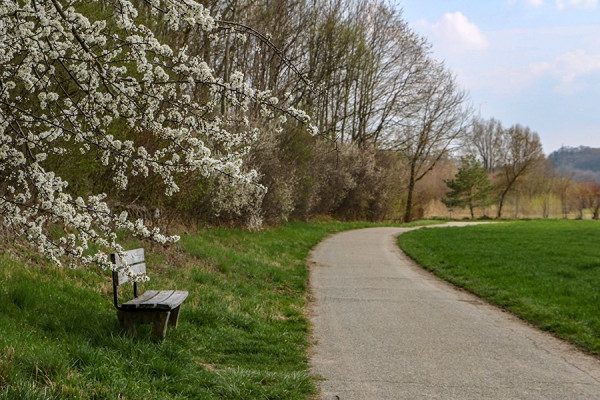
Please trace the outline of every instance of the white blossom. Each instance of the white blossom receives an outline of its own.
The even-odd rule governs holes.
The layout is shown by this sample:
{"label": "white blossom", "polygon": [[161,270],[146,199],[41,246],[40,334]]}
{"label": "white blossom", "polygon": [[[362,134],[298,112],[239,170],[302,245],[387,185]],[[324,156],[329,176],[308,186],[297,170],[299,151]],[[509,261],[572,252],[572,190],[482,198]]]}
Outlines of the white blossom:
{"label": "white blossom", "polygon": [[[258,132],[233,131],[225,119],[206,119],[215,106],[214,98],[201,101],[189,95],[196,84],[207,87],[209,93],[222,99],[239,115],[237,120],[247,121],[246,113],[251,103],[259,105],[263,115],[272,116],[280,101],[268,91],[258,92],[250,87],[241,72],[235,71],[228,82],[216,77],[208,64],[197,56],[190,56],[186,47],[174,49],[156,37],[151,28],[140,23],[139,11],[130,0],[98,0],[97,15],[101,9],[114,14],[103,17],[112,22],[81,14],[95,0],[2,0],[0,4],[0,172],[3,190],[0,194],[0,217],[4,226],[27,238],[41,252],[60,265],[65,256],[84,264],[95,263],[107,268],[112,268],[107,251],[123,252],[114,230],[124,229],[138,236],[162,243],[177,241],[178,236],[164,236],[157,228],[149,229],[142,220],[132,221],[126,212],[116,213],[108,206],[106,193],[73,198],[66,181],[49,169],[49,160],[68,156],[72,153],[94,154],[99,163],[112,168],[115,188],[126,189],[131,176],[153,174],[161,177],[167,195],[179,191],[176,175],[196,172],[208,176],[216,172],[224,174],[243,185],[256,179],[255,171],[245,172],[241,161]],[[190,29],[210,33],[217,27],[215,20],[201,4],[193,0],[147,0],[147,12],[163,20],[165,26],[174,31]],[[128,132],[153,136],[163,147],[150,150],[126,136]],[[48,224],[61,224],[68,233],[57,240],[47,232]],[[300,110],[279,108],[283,113],[303,122],[309,122],[308,115]],[[91,254],[86,251],[92,243],[103,249]],[[116,130],[123,137],[113,137]]]}

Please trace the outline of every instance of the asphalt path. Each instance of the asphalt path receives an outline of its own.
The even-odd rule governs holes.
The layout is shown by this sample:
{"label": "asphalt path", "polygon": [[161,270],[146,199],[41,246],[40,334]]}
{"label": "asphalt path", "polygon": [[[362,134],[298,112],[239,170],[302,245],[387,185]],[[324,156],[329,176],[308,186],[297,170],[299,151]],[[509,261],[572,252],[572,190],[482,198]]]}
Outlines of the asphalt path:
{"label": "asphalt path", "polygon": [[396,236],[408,230],[401,228],[371,228],[337,234],[329,237],[313,250],[310,261],[311,314],[313,345],[310,358],[312,373],[319,377],[320,396],[322,400],[431,399],[600,399],[600,361],[579,351],[572,346],[528,325],[510,314],[488,304],[476,297],[454,287],[420,268],[396,247]]}

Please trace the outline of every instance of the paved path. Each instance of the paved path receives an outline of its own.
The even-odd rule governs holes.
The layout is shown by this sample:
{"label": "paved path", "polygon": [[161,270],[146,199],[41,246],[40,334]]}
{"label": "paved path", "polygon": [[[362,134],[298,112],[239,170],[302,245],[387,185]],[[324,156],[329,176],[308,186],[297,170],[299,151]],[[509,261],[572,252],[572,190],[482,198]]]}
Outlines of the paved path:
{"label": "paved path", "polygon": [[312,255],[311,266],[312,316],[314,345],[311,356],[311,367],[314,374],[323,378],[319,383],[322,399],[364,400],[395,399],[600,399],[600,361],[579,352],[569,345],[529,326],[509,314],[487,304],[473,296],[458,290],[421,269],[397,249],[394,237],[408,229],[398,228],[372,228],[333,235],[317,246]]}

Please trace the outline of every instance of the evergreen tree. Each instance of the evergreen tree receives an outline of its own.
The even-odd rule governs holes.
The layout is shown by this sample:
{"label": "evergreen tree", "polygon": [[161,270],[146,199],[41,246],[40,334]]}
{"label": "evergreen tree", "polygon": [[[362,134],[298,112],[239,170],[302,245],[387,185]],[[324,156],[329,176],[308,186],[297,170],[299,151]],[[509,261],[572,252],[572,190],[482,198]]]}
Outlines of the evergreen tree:
{"label": "evergreen tree", "polygon": [[493,187],[488,178],[486,170],[481,162],[476,159],[474,155],[468,155],[461,158],[461,165],[454,179],[444,181],[451,190],[441,201],[449,208],[453,208],[457,207],[462,208],[468,207],[472,220],[474,217],[474,208],[485,206],[489,200],[489,194]]}

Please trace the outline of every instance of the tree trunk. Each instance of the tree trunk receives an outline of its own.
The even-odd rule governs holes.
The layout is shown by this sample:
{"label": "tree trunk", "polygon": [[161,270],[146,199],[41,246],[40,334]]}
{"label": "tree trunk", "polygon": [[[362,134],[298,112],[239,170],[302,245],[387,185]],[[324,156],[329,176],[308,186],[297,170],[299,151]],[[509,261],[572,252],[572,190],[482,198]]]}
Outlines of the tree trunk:
{"label": "tree trunk", "polygon": [[542,206],[542,218],[547,219],[549,216],[549,196],[547,195],[545,195],[543,199]]}
{"label": "tree trunk", "polygon": [[563,219],[568,219],[568,206],[567,201],[566,194],[563,193],[561,197]]}
{"label": "tree trunk", "polygon": [[414,175],[411,171],[411,175],[409,181],[407,196],[405,210],[403,218],[403,222],[407,223],[411,221],[412,217],[412,204],[415,184],[415,180]]}
{"label": "tree trunk", "polygon": [[501,195],[500,198],[497,212],[496,219],[500,219],[502,215],[502,210],[505,198],[505,197],[508,192],[506,189]]}

